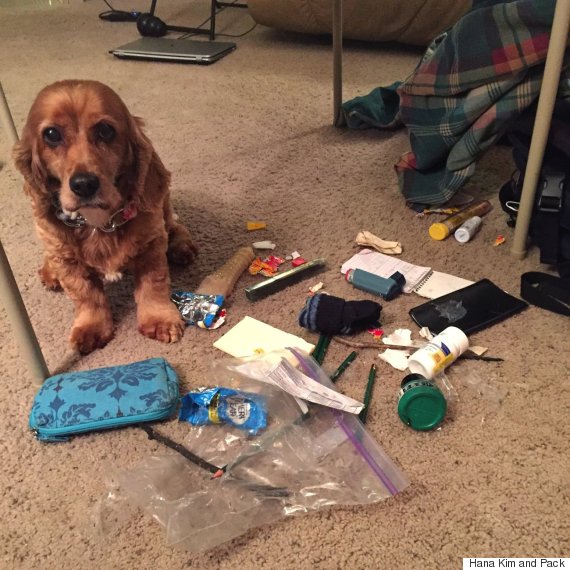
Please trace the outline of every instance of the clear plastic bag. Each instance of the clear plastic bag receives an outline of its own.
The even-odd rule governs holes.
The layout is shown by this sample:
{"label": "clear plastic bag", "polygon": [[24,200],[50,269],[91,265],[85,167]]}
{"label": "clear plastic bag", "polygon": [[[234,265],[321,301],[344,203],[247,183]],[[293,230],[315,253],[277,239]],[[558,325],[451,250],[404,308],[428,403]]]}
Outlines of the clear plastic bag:
{"label": "clear plastic bag", "polygon": [[148,512],[164,526],[169,543],[194,552],[210,549],[255,527],[274,522],[283,517],[311,511],[333,505],[353,505],[374,503],[397,494],[408,485],[408,480],[367,431],[357,416],[319,405],[311,405],[309,412],[305,414],[294,397],[261,380],[268,363],[285,358],[313,380],[332,388],[329,378],[311,357],[293,348],[285,353],[274,353],[250,360],[245,368],[243,360],[222,360],[212,366],[210,379],[212,384],[261,393],[266,396],[269,421],[268,428],[258,436],[249,436],[241,430],[223,425],[189,427],[183,444],[205,460],[224,467],[224,475],[216,479],[179,455],[151,456],[134,469],[117,472],[109,483],[109,490],[100,511],[107,520],[100,521],[99,528],[106,528],[113,512],[113,505],[122,510],[125,501]]}

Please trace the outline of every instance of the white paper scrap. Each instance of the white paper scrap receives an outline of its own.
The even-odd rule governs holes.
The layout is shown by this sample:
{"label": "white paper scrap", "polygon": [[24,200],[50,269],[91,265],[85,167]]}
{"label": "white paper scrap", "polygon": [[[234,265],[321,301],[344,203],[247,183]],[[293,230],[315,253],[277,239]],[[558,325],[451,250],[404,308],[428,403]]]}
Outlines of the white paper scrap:
{"label": "white paper scrap", "polygon": [[429,327],[425,326],[420,329],[419,334],[422,338],[424,338],[429,341],[433,340],[433,335],[430,330]]}
{"label": "white paper scrap", "polygon": [[276,246],[276,244],[268,240],[264,241],[255,242],[252,244],[255,249],[263,249],[261,250],[274,249]]}
{"label": "white paper scrap", "polygon": [[382,337],[382,343],[389,345],[412,346],[413,344],[411,337],[412,331],[408,329],[396,329],[394,332],[387,336]]}
{"label": "white paper scrap", "polygon": [[379,353],[380,359],[386,362],[396,369],[402,371],[406,370],[408,366],[408,358],[410,355],[409,351],[396,350],[392,349],[386,349],[383,353]]}
{"label": "white paper scrap", "polygon": [[269,379],[276,385],[288,393],[296,397],[315,403],[354,414],[358,414],[364,407],[362,403],[337,392],[321,384],[293,367],[287,360],[283,359],[282,361],[271,369],[268,374]]}

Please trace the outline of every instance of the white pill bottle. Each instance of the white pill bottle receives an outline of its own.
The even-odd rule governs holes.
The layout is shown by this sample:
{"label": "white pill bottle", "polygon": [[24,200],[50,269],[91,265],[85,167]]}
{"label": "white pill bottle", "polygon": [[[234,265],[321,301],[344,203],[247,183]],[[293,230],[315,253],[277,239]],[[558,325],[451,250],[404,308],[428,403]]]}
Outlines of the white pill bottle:
{"label": "white pill bottle", "polygon": [[408,367],[411,372],[419,374],[430,380],[439,374],[469,348],[469,342],[468,338],[461,329],[452,326],[445,329],[431,340],[428,344],[411,355],[408,361]]}

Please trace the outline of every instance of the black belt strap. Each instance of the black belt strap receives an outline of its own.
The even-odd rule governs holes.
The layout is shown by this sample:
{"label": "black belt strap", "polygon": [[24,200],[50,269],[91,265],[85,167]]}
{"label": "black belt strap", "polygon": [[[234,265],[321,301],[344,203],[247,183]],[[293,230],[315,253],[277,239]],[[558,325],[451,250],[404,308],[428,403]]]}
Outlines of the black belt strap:
{"label": "black belt strap", "polygon": [[550,311],[566,316],[570,316],[570,278],[561,278],[547,274],[538,272],[528,272],[521,275],[521,295],[523,299],[532,304]]}

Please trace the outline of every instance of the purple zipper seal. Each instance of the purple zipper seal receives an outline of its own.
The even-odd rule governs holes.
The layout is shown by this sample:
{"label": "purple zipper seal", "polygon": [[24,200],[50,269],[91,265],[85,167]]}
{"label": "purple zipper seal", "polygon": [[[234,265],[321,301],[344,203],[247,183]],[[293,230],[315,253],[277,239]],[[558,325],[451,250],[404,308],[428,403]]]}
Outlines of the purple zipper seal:
{"label": "purple zipper seal", "polygon": [[[374,459],[344,419],[343,412],[337,410],[333,410],[339,424],[353,445],[393,497],[398,494],[398,490],[383,470]],[[313,379],[318,382],[310,369],[304,361],[304,357],[299,351],[294,348],[288,348],[295,356],[306,374]]]}

